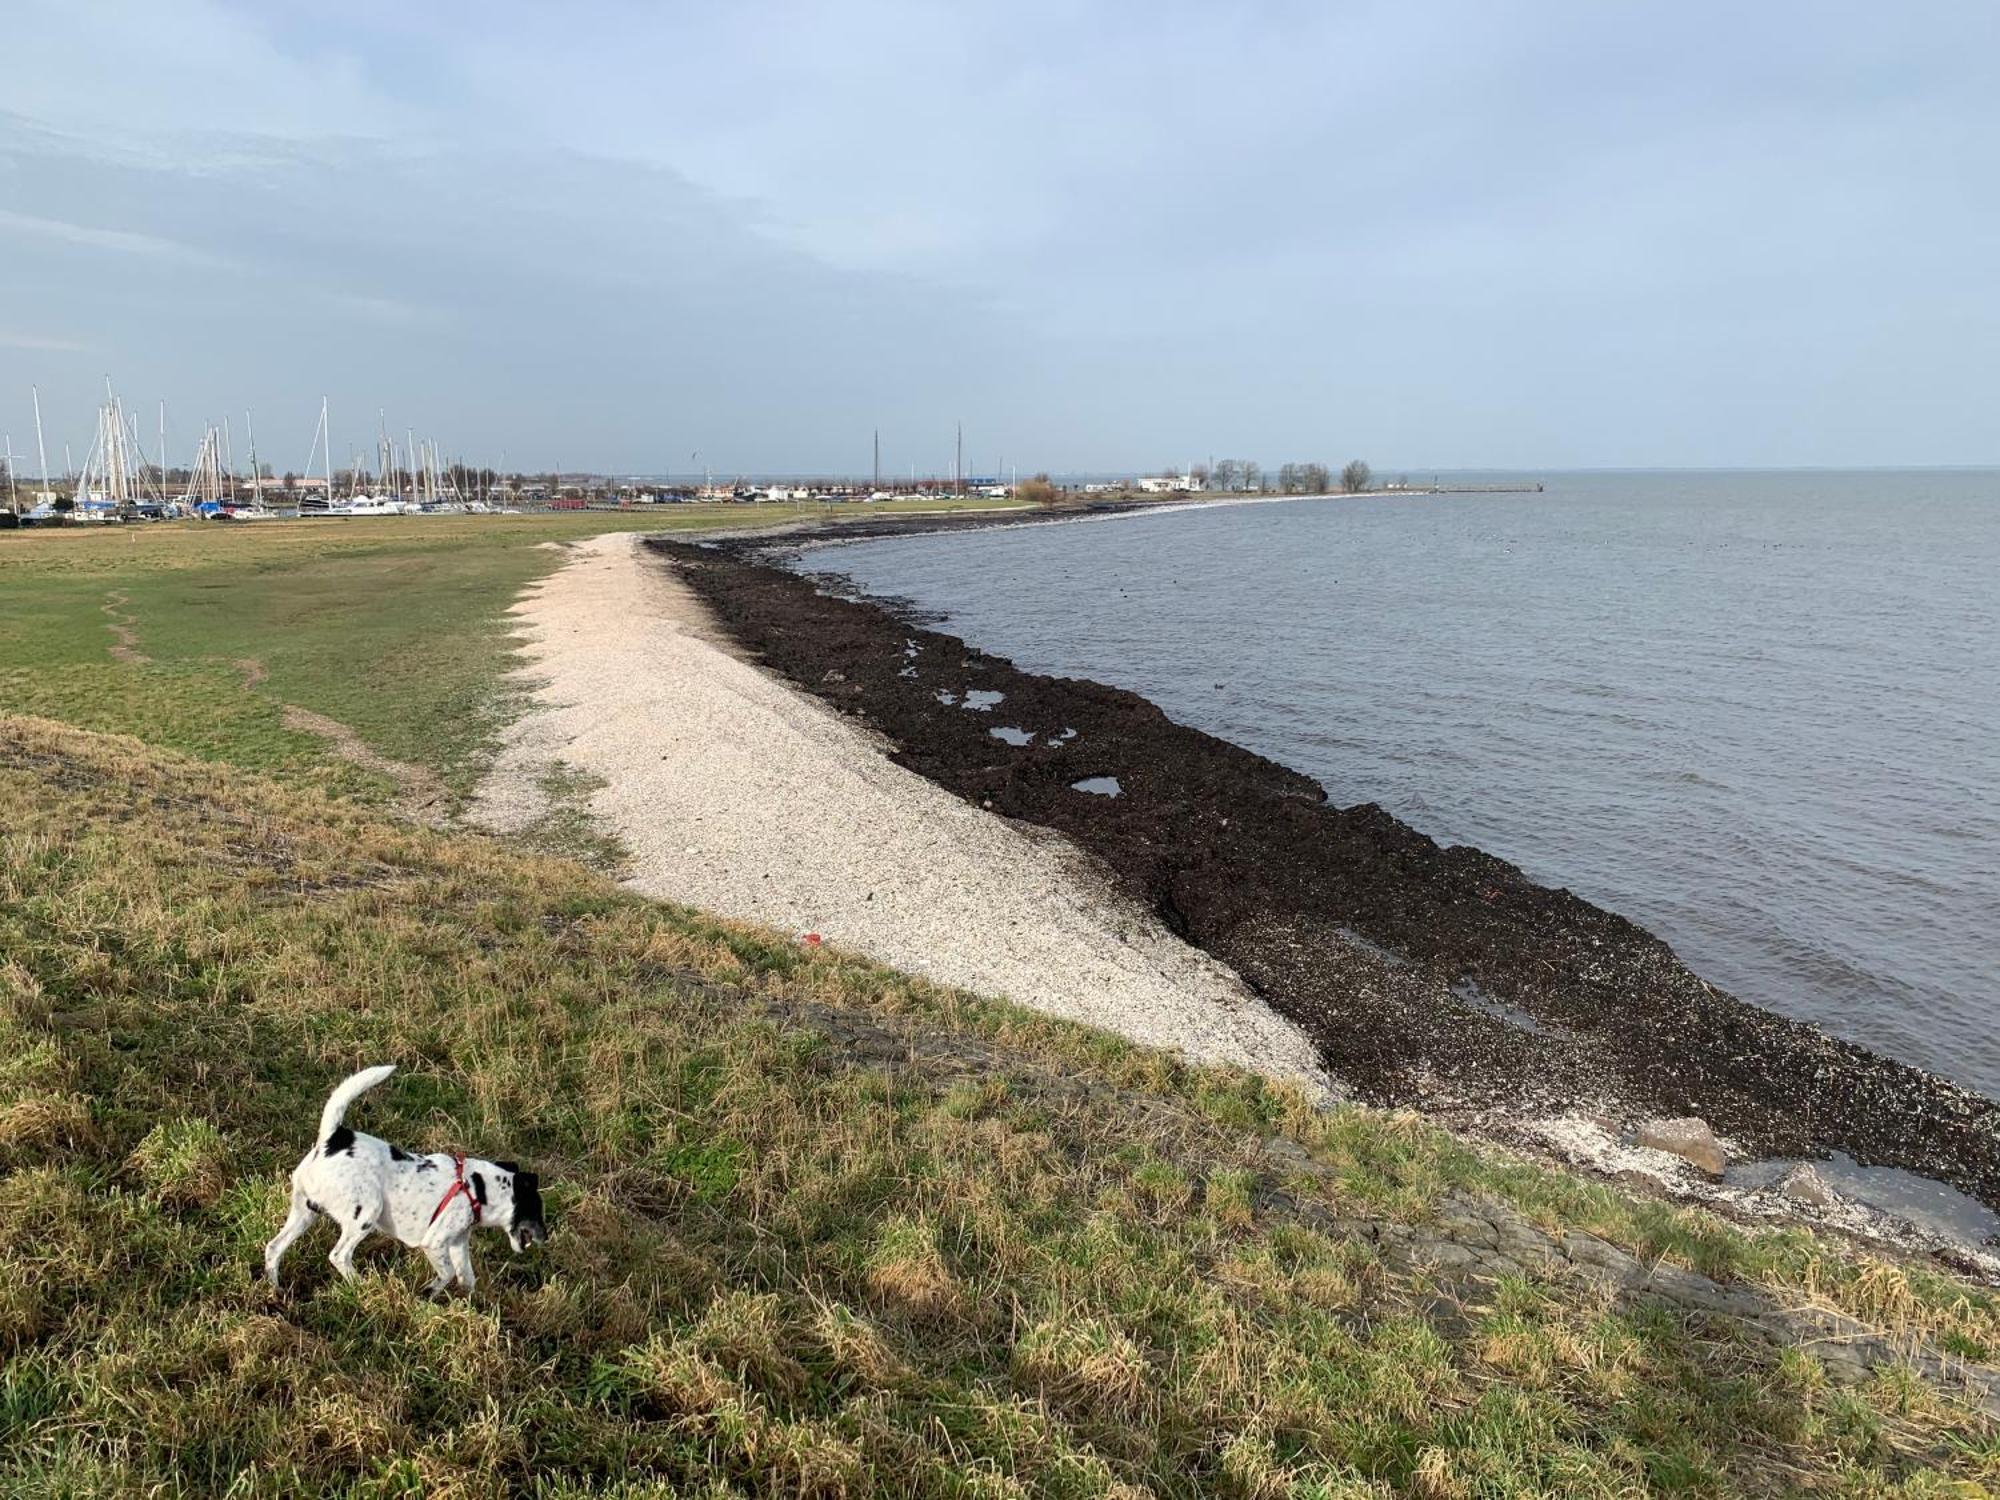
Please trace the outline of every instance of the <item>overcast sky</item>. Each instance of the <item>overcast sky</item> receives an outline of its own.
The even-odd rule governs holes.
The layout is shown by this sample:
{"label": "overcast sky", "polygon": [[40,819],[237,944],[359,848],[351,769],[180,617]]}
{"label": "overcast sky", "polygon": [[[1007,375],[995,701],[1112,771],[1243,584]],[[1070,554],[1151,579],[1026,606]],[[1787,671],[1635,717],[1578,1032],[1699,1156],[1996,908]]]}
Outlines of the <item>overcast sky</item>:
{"label": "overcast sky", "polygon": [[946,470],[960,418],[971,468],[1149,469],[1217,454],[1413,467],[2000,463],[2000,5],[1436,0],[1074,3],[516,3],[8,0],[0,33],[0,428],[32,450],[31,382],[40,384],[51,442],[83,446],[104,374],[148,414],[165,397],[172,457],[185,463],[204,419],[254,409],[260,458],[302,467],[322,392],[332,397],[337,454],[372,444],[378,412],[469,456],[524,467],[736,471],[865,471],[878,425],[886,469]]}

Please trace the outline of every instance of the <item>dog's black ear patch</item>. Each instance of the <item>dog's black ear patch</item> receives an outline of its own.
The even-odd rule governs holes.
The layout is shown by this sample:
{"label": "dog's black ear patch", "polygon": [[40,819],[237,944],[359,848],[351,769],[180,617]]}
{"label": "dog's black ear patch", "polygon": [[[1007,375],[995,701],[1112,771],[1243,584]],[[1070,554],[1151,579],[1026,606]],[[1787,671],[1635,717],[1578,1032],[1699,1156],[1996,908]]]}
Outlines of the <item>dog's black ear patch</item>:
{"label": "dog's black ear patch", "polygon": [[342,1124],[331,1131],[322,1147],[323,1155],[330,1156],[352,1151],[355,1141],[355,1134],[349,1126]]}
{"label": "dog's black ear patch", "polygon": [[482,1173],[474,1172],[468,1177],[476,1200],[482,1206],[486,1205],[488,1200],[485,1181]]}
{"label": "dog's black ear patch", "polygon": [[539,1189],[538,1173],[530,1172],[521,1172],[516,1175],[513,1188],[514,1210],[513,1220],[516,1225],[531,1224],[538,1228],[543,1228],[545,1224],[545,1213]]}
{"label": "dog's black ear patch", "polygon": [[409,1155],[399,1147],[392,1144],[390,1149],[392,1160],[403,1162],[411,1159]]}

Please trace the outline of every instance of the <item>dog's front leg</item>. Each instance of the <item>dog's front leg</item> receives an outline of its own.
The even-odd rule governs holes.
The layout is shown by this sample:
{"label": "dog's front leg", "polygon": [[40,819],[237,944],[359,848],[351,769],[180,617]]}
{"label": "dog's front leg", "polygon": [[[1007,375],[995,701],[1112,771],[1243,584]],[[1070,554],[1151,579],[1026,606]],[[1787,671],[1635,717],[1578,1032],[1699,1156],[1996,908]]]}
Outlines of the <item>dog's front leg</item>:
{"label": "dog's front leg", "polygon": [[476,1281],[469,1245],[470,1239],[469,1234],[456,1242],[451,1248],[451,1256],[459,1283],[463,1286],[468,1296],[473,1292]]}
{"label": "dog's front leg", "polygon": [[422,1296],[433,1297],[443,1294],[450,1286],[454,1276],[454,1271],[449,1245],[428,1242],[421,1246],[436,1274],[432,1282],[425,1287]]}

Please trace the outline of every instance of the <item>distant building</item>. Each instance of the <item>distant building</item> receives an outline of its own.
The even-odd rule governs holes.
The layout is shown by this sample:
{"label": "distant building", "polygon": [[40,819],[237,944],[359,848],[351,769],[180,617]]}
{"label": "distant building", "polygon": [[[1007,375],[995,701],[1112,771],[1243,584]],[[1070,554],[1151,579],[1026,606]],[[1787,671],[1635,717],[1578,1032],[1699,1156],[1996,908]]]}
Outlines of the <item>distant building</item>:
{"label": "distant building", "polygon": [[1179,476],[1166,476],[1144,477],[1138,480],[1138,488],[1144,493],[1192,493],[1198,488],[1192,476],[1186,474]]}

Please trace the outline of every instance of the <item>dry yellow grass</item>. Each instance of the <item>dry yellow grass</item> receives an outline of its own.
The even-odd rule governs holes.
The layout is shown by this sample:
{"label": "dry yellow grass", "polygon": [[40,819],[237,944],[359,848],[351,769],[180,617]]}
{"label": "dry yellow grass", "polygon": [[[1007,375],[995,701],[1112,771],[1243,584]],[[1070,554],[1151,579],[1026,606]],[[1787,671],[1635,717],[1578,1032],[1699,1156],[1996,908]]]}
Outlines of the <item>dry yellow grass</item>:
{"label": "dry yellow grass", "polygon": [[[1477,1157],[1421,1123],[1354,1110],[1318,1116],[1297,1095],[1240,1074],[1190,1068],[1104,1037],[626,895],[574,864],[382,821],[368,808],[43,721],[0,721],[0,1119],[13,1121],[0,1189],[0,1494],[15,1495],[991,1494],[1486,1495],[1716,1493],[1978,1494],[2000,1468],[1991,1431],[1938,1391],[1892,1368],[1860,1388],[1830,1383],[1811,1350],[1774,1350],[1721,1323],[1538,1280],[1456,1291],[1401,1273],[1320,1219],[1422,1218],[1444,1191],[1491,1190],[1655,1255],[1786,1288],[1980,1349],[1996,1330],[1985,1294],[1790,1235],[1752,1239],[1712,1221]],[[361,1105],[355,1123],[415,1147],[505,1151],[545,1171],[555,1237],[527,1260],[484,1244],[480,1296],[436,1306],[416,1296],[425,1269],[384,1247],[350,1287],[301,1246],[294,1289],[276,1298],[250,1273],[325,1087],[355,1065],[387,1058],[403,1070]],[[1311,1162],[1278,1180],[1258,1141],[1282,1135]]]}

